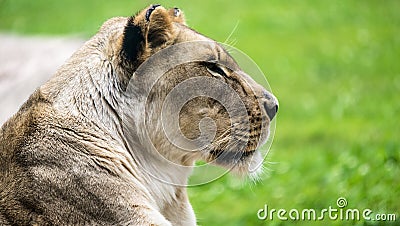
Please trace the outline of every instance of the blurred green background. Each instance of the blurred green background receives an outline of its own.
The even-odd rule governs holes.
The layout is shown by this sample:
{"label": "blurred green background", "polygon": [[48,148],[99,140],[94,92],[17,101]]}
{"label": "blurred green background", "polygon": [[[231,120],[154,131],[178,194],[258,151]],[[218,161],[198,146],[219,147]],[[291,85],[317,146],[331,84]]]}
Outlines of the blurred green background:
{"label": "blurred green background", "polygon": [[[375,213],[396,213],[400,219],[400,102],[400,1],[395,0],[377,1],[317,1],[310,0],[298,1],[261,0],[245,1],[206,0],[200,1],[144,1],[70,0],[66,1],[44,0],[0,0],[0,31],[31,35],[79,35],[87,39],[94,34],[105,20],[114,16],[128,16],[152,3],[159,3],[169,7],[177,6],[185,12],[189,26],[218,41],[224,42],[237,24],[237,28],[230,39],[236,42],[235,47],[245,52],[256,62],[265,74],[280,103],[280,109],[277,119],[277,127],[271,153],[265,164],[267,171],[259,183],[241,181],[231,176],[226,176],[210,184],[188,189],[200,225],[386,225],[390,222],[339,221],[307,222],[302,221],[258,220],[255,213],[267,203],[269,208],[300,209],[307,208],[322,209],[336,206],[336,199],[344,196],[348,202],[347,207],[362,210],[368,208]],[[398,220],[392,225],[400,225]]]}

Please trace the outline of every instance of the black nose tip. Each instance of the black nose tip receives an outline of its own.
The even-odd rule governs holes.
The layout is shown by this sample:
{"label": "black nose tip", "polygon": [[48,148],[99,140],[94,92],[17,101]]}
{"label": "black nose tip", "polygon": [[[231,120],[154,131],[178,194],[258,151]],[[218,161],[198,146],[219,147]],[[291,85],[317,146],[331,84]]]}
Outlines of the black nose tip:
{"label": "black nose tip", "polygon": [[268,116],[270,119],[271,121],[274,118],[278,110],[278,106],[279,105],[275,104],[272,106],[270,106],[266,103],[264,103],[264,107]]}
{"label": "black nose tip", "polygon": [[270,120],[272,120],[275,116],[277,114],[278,108],[278,100],[269,92],[265,90],[263,93],[264,101],[263,105]]}

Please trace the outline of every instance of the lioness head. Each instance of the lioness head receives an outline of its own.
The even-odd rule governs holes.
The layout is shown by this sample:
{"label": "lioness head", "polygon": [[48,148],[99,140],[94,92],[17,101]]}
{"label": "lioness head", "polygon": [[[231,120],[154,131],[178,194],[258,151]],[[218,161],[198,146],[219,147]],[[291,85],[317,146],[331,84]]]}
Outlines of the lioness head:
{"label": "lioness head", "polygon": [[[259,165],[263,159],[257,150],[267,139],[269,132],[269,126],[278,109],[277,99],[242,70],[223,46],[186,26],[183,14],[179,9],[173,8],[168,10],[158,5],[152,5],[130,18],[114,18],[104,23],[98,34],[87,43],[84,51],[93,51],[91,61],[101,65],[93,67],[102,70],[93,72],[102,75],[94,81],[99,83],[99,89],[107,89],[102,91],[109,109],[113,109],[113,114],[117,114],[123,125],[123,131],[134,153],[142,161],[148,161],[149,156],[159,156],[177,165],[192,166],[197,159],[230,168],[237,172],[245,173]],[[91,54],[77,52],[86,57]],[[101,81],[108,80],[107,84]]]}
{"label": "lioness head", "polygon": [[[278,109],[277,100],[273,95],[258,84],[240,68],[225,49],[216,42],[200,34],[186,26],[183,14],[178,8],[167,10],[161,6],[153,5],[133,17],[127,19],[119,19],[124,29],[119,31],[120,35],[114,45],[119,57],[114,60],[121,79],[127,87],[127,91],[135,94],[131,99],[130,105],[139,105],[144,102],[142,125],[135,129],[138,134],[146,130],[146,134],[139,135],[139,140],[146,140],[142,137],[148,136],[153,148],[165,158],[175,163],[190,166],[197,160],[202,160],[231,168],[238,172],[248,172],[250,168],[254,169],[262,160],[257,148],[266,141],[270,122],[274,117]],[[114,25],[110,27],[108,21],[103,27],[104,32],[110,32]],[[126,115],[134,114],[138,115],[138,112],[128,111]],[[110,57],[115,57],[115,53],[111,53]],[[115,20],[110,22],[115,25]]]}

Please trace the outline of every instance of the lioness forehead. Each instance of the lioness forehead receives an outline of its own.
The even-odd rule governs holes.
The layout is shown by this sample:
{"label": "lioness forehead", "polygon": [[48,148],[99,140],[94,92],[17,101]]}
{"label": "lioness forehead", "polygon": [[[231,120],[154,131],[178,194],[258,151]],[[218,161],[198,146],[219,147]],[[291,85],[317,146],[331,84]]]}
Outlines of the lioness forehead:
{"label": "lioness forehead", "polygon": [[[170,46],[186,42],[207,42],[209,48],[196,48],[194,44],[192,51],[195,51],[196,54],[206,56],[208,61],[216,61],[223,60],[234,69],[237,66],[224,47],[212,39],[194,30],[183,23],[179,22],[171,22],[171,24],[165,24],[171,21],[163,21],[165,26],[170,26],[170,30],[165,41]],[[113,47],[110,49],[121,49],[126,48],[123,43],[125,40],[125,46],[136,45],[137,40],[129,40],[130,43],[126,40],[128,35],[127,28],[129,29],[131,21],[138,16],[134,17],[118,17],[112,18],[103,23],[100,29],[99,34],[103,37],[107,37],[106,41]],[[141,28],[134,32],[138,33],[145,33],[149,31],[142,31]],[[150,47],[147,42],[143,47],[150,49]],[[113,52],[113,54],[117,54],[117,52]]]}

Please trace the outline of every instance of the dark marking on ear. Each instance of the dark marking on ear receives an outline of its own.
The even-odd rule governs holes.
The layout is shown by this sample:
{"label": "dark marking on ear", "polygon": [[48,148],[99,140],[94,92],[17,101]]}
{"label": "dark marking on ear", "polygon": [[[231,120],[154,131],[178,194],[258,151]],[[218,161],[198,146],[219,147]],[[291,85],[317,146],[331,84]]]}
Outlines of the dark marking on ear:
{"label": "dark marking on ear", "polygon": [[145,40],[144,36],[140,27],[134,24],[134,17],[130,17],[124,29],[124,35],[123,40],[122,51],[126,59],[132,62],[136,60],[140,53],[144,48]]}
{"label": "dark marking on ear", "polygon": [[158,7],[162,5],[159,4],[154,4],[156,5],[152,5],[146,12],[146,16],[145,14],[146,21],[150,21],[150,17],[152,12]]}
{"label": "dark marking on ear", "polygon": [[176,17],[180,16],[181,12],[179,8],[175,7],[174,10],[174,16]]}

